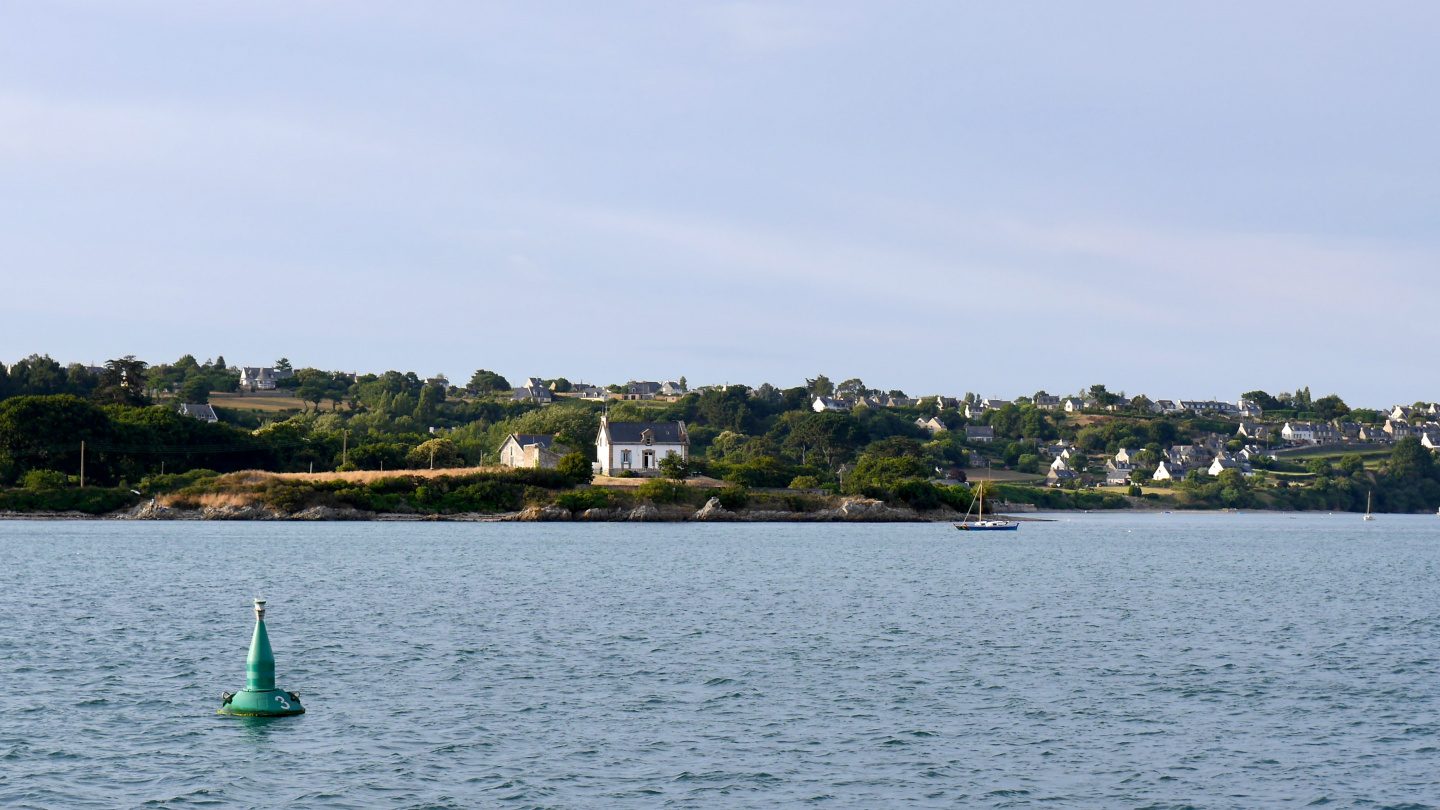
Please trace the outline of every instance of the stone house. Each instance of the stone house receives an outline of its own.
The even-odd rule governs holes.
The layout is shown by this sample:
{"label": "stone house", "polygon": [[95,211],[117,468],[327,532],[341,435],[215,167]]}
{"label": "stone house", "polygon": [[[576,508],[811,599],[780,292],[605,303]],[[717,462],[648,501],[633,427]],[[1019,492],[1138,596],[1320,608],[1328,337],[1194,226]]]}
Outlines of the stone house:
{"label": "stone house", "polygon": [[512,433],[500,447],[500,463],[504,466],[518,468],[535,468],[554,469],[558,464],[559,460],[572,451],[568,446],[555,443],[553,436],[545,435]]}

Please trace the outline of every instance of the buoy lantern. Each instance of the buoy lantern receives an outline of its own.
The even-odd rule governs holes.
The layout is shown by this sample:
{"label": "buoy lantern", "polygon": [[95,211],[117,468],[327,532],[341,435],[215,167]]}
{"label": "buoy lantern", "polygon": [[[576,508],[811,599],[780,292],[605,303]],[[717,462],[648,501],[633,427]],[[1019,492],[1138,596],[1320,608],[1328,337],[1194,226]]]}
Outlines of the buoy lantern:
{"label": "buoy lantern", "polygon": [[257,597],[254,602],[256,624],[247,660],[247,685],[236,693],[222,692],[222,705],[218,713],[227,715],[267,717],[297,715],[305,712],[297,693],[277,689],[275,685],[275,662],[264,620],[266,600]]}

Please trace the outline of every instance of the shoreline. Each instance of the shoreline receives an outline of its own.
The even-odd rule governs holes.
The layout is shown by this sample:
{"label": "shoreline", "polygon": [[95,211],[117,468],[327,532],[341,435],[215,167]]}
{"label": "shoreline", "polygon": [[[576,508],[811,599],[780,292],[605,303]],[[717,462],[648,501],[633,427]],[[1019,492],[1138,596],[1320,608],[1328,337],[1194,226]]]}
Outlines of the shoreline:
{"label": "shoreline", "polygon": [[[922,512],[869,499],[854,498],[843,501],[838,507],[803,512],[756,509],[725,510],[714,498],[698,511],[687,507],[643,505],[632,508],[587,509],[577,514],[556,506],[532,507],[517,512],[434,514],[387,512],[370,512],[349,508],[313,507],[292,513],[260,506],[229,506],[189,509],[143,506],[99,515],[76,511],[54,512],[0,512],[0,520],[173,521],[400,522],[551,522],[754,523],[963,523],[965,515],[947,509]],[[1020,522],[1053,522],[1055,518],[999,514],[990,517]]]}

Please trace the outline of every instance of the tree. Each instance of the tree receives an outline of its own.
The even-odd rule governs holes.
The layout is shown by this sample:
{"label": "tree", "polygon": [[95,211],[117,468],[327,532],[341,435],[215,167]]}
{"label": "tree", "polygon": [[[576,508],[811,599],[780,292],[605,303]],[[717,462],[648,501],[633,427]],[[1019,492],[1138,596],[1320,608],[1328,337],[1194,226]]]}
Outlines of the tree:
{"label": "tree", "polygon": [[464,463],[455,445],[451,440],[444,438],[437,438],[424,442],[408,453],[405,462],[410,469],[422,469],[431,468],[436,469],[461,467]]}
{"label": "tree", "polygon": [[688,478],[690,470],[690,462],[677,453],[672,452],[665,455],[659,462],[660,471],[665,478],[678,482],[682,482]]}
{"label": "tree", "polygon": [[680,387],[682,391],[688,391],[688,385],[686,377],[682,375],[678,380]]}
{"label": "tree", "polygon": [[1114,404],[1118,401],[1119,397],[1107,390],[1105,385],[1097,384],[1090,387],[1089,391],[1090,397],[1094,399],[1099,407],[1107,407]]}
{"label": "tree", "polygon": [[864,441],[866,437],[859,424],[847,415],[830,411],[802,415],[798,422],[794,424],[789,435],[784,442],[784,446],[792,451],[805,450],[820,452],[830,467],[834,467]]}
{"label": "tree", "polygon": [[818,375],[813,379],[807,379],[807,392],[810,396],[817,397],[829,397],[834,391],[834,387],[829,378],[824,375]]}
{"label": "tree", "polygon": [[439,397],[436,386],[424,385],[420,390],[418,403],[413,411],[413,417],[423,423],[434,419],[438,411]]}
{"label": "tree", "polygon": [[208,396],[210,389],[208,382],[204,377],[196,376],[191,378],[181,385],[178,394],[179,400],[184,403],[197,404],[208,404]]}
{"label": "tree", "polygon": [[853,378],[840,383],[835,390],[839,397],[852,400],[857,399],[867,394],[868,390],[862,380],[858,378]]}
{"label": "tree", "polygon": [[1357,454],[1347,454],[1342,457],[1338,463],[1338,468],[1345,476],[1352,476],[1364,470],[1364,463],[1362,457]]}
{"label": "tree", "polygon": [[1263,390],[1257,390],[1243,393],[1240,399],[1254,402],[1263,411],[1278,410],[1283,409],[1280,401]]}
{"label": "tree", "polygon": [[1297,411],[1310,411],[1313,404],[1308,386],[1296,391],[1290,398],[1290,407]]}
{"label": "tree", "polygon": [[567,393],[572,391],[573,387],[571,383],[568,379],[562,377],[554,380],[550,383],[550,390],[559,393]]}
{"label": "tree", "polygon": [[475,393],[488,393],[498,391],[507,391],[512,390],[510,383],[502,376],[495,372],[479,368],[472,377],[466,388]]}
{"label": "tree", "polygon": [[107,361],[100,383],[93,396],[100,401],[126,405],[139,406],[149,404],[145,395],[147,363],[138,360],[132,355],[127,355],[121,358]]}
{"label": "tree", "polygon": [[290,361],[286,358],[283,357],[274,362],[273,368],[277,371],[284,372],[289,371],[293,371]]}
{"label": "tree", "polygon": [[301,369],[296,376],[300,379],[300,384],[296,391],[296,396],[303,402],[313,402],[318,413],[321,402],[327,397],[333,381],[329,373],[316,369]]}
{"label": "tree", "polygon": [[1391,477],[1407,481],[1434,477],[1434,466],[1431,451],[1423,446],[1418,438],[1406,437],[1395,443],[1388,466]]}
{"label": "tree", "polygon": [[216,371],[220,371],[222,372],[227,370],[227,366],[223,355],[221,355],[216,358],[213,368]]}
{"label": "tree", "polygon": [[[589,484],[593,479],[593,470],[592,463],[586,455],[580,452],[572,452],[561,458],[557,464],[556,470],[578,485]],[[664,469],[664,460],[662,460],[662,473]]]}
{"label": "tree", "polygon": [[1333,420],[1348,414],[1351,410],[1338,395],[1331,394],[1313,402],[1311,408],[1322,420]]}

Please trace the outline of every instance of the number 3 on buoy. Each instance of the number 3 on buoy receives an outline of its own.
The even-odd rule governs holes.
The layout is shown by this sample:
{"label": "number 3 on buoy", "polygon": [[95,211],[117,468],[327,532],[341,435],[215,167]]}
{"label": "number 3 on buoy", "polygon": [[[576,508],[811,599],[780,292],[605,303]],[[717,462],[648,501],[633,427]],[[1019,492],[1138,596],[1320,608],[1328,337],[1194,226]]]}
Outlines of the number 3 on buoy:
{"label": "number 3 on buoy", "polygon": [[291,708],[290,704],[285,700],[283,696],[277,695],[276,694],[275,699],[279,704],[280,702],[282,708],[286,710]]}

